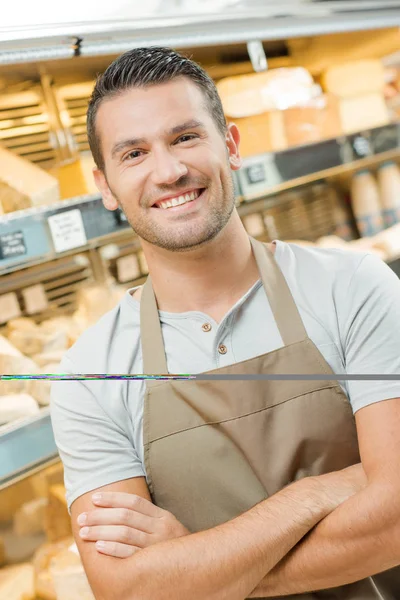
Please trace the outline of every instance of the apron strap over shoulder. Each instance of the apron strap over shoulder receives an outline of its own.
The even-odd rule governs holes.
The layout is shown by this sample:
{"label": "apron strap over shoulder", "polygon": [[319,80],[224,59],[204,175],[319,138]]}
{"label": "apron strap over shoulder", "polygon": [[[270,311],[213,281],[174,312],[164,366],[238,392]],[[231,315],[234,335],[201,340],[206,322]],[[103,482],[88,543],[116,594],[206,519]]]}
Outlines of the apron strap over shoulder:
{"label": "apron strap over shoulder", "polygon": [[167,374],[168,372],[163,340],[157,305],[150,276],[149,275],[143,287],[140,303],[141,323],[141,339],[143,362],[143,370],[144,374]]}
{"label": "apron strap over shoulder", "polygon": [[299,312],[285,278],[274,257],[267,245],[249,236],[264,288],[271,307],[271,309],[285,346],[294,343],[306,340],[308,336]]}

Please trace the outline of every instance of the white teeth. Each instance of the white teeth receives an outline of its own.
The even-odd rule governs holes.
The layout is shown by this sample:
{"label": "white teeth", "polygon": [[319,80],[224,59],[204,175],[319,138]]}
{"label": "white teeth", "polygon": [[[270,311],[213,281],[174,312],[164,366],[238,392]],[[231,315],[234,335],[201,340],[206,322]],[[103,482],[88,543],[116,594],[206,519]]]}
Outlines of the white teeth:
{"label": "white teeth", "polygon": [[178,206],[196,199],[200,194],[200,192],[198,191],[193,191],[193,192],[170,199],[159,203],[159,206],[164,209],[170,208],[171,207]]}

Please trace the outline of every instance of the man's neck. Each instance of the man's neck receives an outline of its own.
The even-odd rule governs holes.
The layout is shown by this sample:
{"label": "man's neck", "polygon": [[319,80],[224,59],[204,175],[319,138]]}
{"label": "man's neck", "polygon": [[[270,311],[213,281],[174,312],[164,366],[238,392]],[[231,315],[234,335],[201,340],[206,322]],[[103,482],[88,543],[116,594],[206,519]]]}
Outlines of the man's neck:
{"label": "man's neck", "polygon": [[[260,277],[248,236],[235,210],[229,223],[217,237],[205,246],[189,252],[168,252],[143,242],[143,247],[146,257],[159,310],[176,313],[191,311],[204,312],[218,322]],[[140,293],[135,295],[136,300],[140,298]]]}

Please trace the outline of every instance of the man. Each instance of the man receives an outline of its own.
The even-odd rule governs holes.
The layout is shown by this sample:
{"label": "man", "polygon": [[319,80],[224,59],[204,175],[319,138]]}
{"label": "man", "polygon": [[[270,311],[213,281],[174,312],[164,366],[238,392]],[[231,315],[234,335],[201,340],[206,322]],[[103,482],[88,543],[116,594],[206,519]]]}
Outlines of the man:
{"label": "man", "polygon": [[[392,599],[400,588],[400,522],[400,470],[400,385],[398,381],[261,381],[255,380],[125,381],[58,382],[53,385],[52,416],[56,440],[65,469],[65,480],[75,536],[90,583],[98,600],[229,599],[299,595],[295,598]],[[107,209],[121,207],[142,244],[151,275],[143,288],[130,289],[118,306],[87,331],[62,360],[64,373],[202,373],[249,375],[260,374],[400,373],[400,282],[385,264],[370,255],[304,248],[279,241],[267,246],[249,238],[235,209],[231,171],[240,169],[239,131],[233,123],[227,127],[215,85],[198,65],[167,48],[134,49],[117,59],[97,81],[88,110],[88,136],[97,168],[93,174]]]}

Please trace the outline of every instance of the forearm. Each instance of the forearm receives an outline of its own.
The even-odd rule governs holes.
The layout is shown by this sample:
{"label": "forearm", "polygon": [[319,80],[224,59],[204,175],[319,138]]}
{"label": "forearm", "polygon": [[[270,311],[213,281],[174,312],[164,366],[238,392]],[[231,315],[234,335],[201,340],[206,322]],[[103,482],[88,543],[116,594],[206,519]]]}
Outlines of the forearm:
{"label": "forearm", "polygon": [[273,568],[316,524],[334,509],[332,502],[326,495],[325,491],[315,479],[309,478],[295,483],[233,520],[212,529],[152,546],[135,554],[132,561],[134,580],[125,582],[124,589],[118,589],[118,597],[122,600],[186,600],[189,596],[193,600],[242,600],[248,596],[265,574]]}
{"label": "forearm", "polygon": [[391,485],[371,484],[342,504],[314,528],[305,539],[292,550],[263,580],[249,597],[274,597],[325,589],[352,583],[400,564],[399,544],[400,526],[399,512],[397,504],[398,491],[389,489]]}

